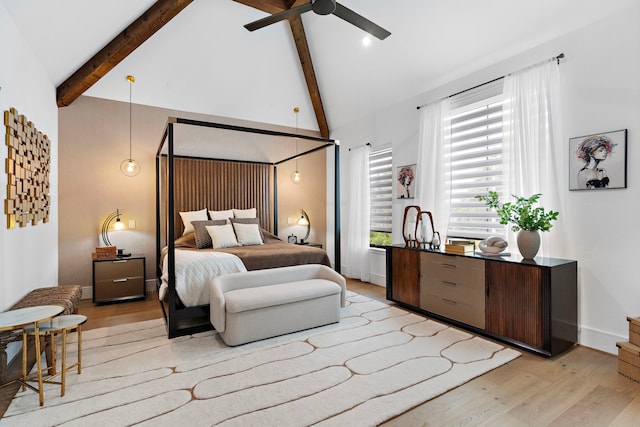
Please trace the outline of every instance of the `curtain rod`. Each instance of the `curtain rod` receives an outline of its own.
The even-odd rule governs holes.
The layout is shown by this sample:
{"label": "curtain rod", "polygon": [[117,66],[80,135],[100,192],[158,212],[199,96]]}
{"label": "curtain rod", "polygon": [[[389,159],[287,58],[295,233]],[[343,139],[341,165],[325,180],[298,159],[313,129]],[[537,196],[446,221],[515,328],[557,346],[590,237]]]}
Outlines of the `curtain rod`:
{"label": "curtain rod", "polygon": [[[371,147],[371,143],[367,143],[363,145],[367,146]],[[351,151],[351,148],[349,148],[348,151]]]}
{"label": "curtain rod", "polygon": [[[451,98],[466,92],[494,82],[504,78],[508,75],[515,73],[513,72],[502,76],[483,83],[477,85],[472,87],[458,92],[448,96],[447,98]],[[560,59],[564,59],[565,55],[564,53],[561,53],[556,56],[552,57],[548,60],[543,61],[532,65],[533,66],[549,61],[556,60],[558,65],[560,64]],[[429,104],[424,104],[416,107],[418,110]],[[528,66],[515,72],[521,71],[532,66]]]}

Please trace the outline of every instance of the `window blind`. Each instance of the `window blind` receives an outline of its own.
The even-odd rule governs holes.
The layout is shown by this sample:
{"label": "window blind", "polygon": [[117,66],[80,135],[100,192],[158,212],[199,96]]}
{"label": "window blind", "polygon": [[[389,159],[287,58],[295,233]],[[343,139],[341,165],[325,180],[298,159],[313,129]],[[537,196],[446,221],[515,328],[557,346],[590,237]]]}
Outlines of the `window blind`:
{"label": "window blind", "polygon": [[374,152],[369,155],[370,185],[370,231],[392,233],[392,195],[393,185],[392,162],[392,149],[386,149]]}
{"label": "window blind", "polygon": [[494,210],[487,207],[485,203],[475,199],[475,195],[485,195],[490,191],[501,193],[503,172],[502,161],[502,79],[454,97],[451,105],[457,107],[450,116],[451,134],[451,203],[448,236],[478,239],[483,239],[490,236],[504,236],[505,230]]}

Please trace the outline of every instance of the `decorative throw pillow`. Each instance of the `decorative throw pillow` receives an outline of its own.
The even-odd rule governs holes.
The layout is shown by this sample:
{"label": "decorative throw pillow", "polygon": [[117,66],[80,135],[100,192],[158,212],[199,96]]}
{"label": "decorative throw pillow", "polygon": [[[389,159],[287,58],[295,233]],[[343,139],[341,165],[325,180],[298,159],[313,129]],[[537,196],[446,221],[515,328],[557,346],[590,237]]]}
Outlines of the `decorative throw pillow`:
{"label": "decorative throw pillow", "polygon": [[194,211],[179,212],[183,223],[184,227],[183,235],[194,231],[191,221],[208,220],[207,211],[206,207],[205,209]]}
{"label": "decorative throw pillow", "polygon": [[233,209],[233,217],[238,218],[256,218],[256,208],[253,208],[249,209]]}
{"label": "decorative throw pillow", "polygon": [[236,234],[238,243],[243,246],[259,245],[263,245],[263,241],[258,224],[245,224],[237,222],[232,222],[235,233]]}
{"label": "decorative throw pillow", "polygon": [[234,214],[233,209],[228,209],[230,210],[209,211],[209,215],[212,220],[224,220],[228,223],[229,218],[233,218]]}
{"label": "decorative throw pillow", "polygon": [[192,221],[192,224],[195,231],[195,247],[199,249],[208,248],[212,247],[212,242],[211,237],[207,231],[206,226],[212,226],[223,225],[227,223],[226,218],[221,220]]}
{"label": "decorative throw pillow", "polygon": [[235,224],[254,224],[258,225],[261,239],[263,244],[265,242],[265,238],[261,228],[260,227],[260,223],[258,218],[231,218],[230,220],[233,225],[234,223],[234,230],[235,228]]}
{"label": "decorative throw pillow", "polygon": [[215,249],[239,246],[234,232],[233,226],[230,224],[223,224],[225,225],[204,226],[211,237],[212,243],[212,247]]}

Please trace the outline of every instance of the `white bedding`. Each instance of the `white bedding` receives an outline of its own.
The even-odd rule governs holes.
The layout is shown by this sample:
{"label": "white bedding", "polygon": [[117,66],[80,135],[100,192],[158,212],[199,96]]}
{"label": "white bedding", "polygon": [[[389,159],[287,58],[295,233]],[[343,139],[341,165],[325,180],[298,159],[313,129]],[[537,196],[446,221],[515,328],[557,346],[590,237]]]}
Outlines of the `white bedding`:
{"label": "white bedding", "polygon": [[[185,306],[209,305],[210,301],[210,285],[214,278],[223,274],[247,271],[245,266],[238,256],[229,253],[203,250],[175,249],[175,283],[177,295]],[[165,298],[168,288],[167,256],[163,258],[162,273],[162,281],[159,293],[160,300]]]}

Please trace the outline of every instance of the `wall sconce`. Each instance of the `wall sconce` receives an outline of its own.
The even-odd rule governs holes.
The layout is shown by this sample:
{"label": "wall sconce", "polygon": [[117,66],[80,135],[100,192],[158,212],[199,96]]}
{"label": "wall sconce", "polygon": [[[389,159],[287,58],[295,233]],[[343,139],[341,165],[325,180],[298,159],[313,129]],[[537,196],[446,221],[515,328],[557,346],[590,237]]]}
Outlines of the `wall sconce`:
{"label": "wall sconce", "polygon": [[132,177],[137,175],[140,171],[140,166],[138,162],[132,159],[131,153],[132,139],[132,95],[131,97],[132,89],[132,85],[135,81],[135,77],[131,75],[125,77],[130,84],[129,116],[129,157],[121,162],[120,169],[122,173],[126,176]]}
{"label": "wall sconce", "polygon": [[300,218],[297,222],[297,224],[302,226],[306,226],[306,233],[304,237],[300,240],[299,244],[308,244],[308,240],[310,233],[310,221],[308,216],[306,212],[302,209],[301,210],[301,216]]}
{"label": "wall sconce", "polygon": [[[295,184],[300,184],[302,181],[302,175],[298,169],[298,157],[297,159],[298,151],[298,139],[296,136],[295,141],[295,146],[296,150],[295,151],[296,155],[295,160],[295,169],[291,176],[291,181]],[[296,134],[298,134],[298,118],[299,108],[295,107],[293,110],[295,114],[296,120]]]}
{"label": "wall sconce", "polygon": [[106,247],[107,246],[112,246],[108,236],[108,232],[112,222],[116,221],[114,225],[114,230],[121,230],[125,229],[125,225],[120,218],[121,214],[118,209],[110,214],[109,214],[105,220],[102,225],[101,232],[102,239]]}

